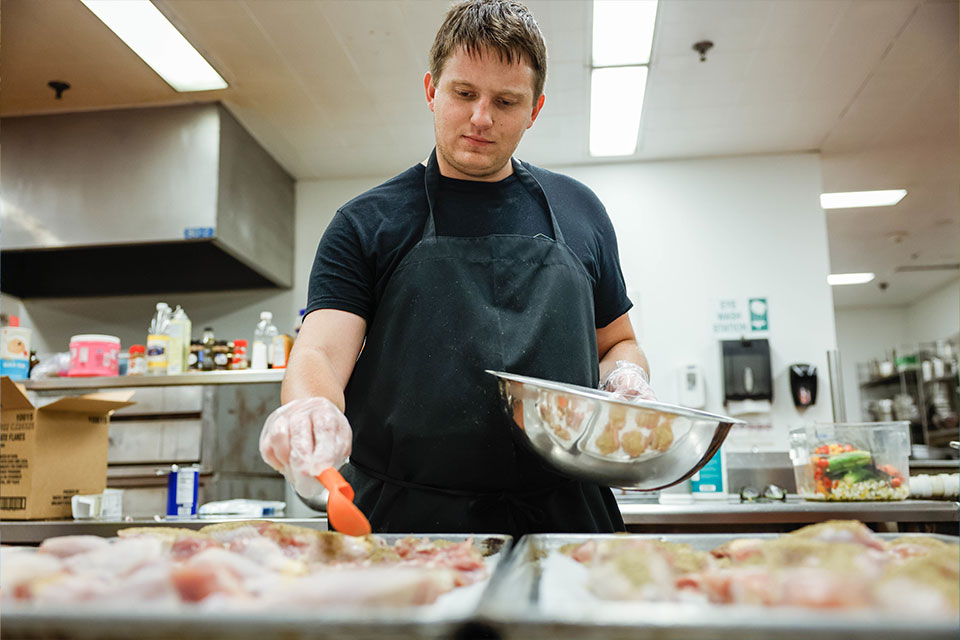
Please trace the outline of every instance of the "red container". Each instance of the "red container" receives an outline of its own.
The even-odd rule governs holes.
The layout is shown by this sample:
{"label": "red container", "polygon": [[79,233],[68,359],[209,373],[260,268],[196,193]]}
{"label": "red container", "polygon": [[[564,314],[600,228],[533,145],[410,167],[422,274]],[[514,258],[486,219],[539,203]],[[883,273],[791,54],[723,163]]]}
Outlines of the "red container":
{"label": "red container", "polygon": [[246,369],[248,365],[247,358],[247,352],[248,340],[239,339],[234,341],[233,358],[229,368],[235,370],[241,370]]}
{"label": "red container", "polygon": [[120,339],[114,336],[95,334],[74,335],[70,342],[71,361],[68,376],[74,377],[85,376],[117,376],[119,372],[118,357],[120,349]]}

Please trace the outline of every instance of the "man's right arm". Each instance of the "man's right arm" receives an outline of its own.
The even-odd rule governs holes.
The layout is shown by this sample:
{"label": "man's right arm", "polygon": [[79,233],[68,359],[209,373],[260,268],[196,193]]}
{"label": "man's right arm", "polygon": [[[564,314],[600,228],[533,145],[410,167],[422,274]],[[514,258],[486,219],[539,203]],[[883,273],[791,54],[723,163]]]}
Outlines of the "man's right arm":
{"label": "man's right arm", "polygon": [[366,321],[356,314],[334,309],[319,309],[308,314],[304,319],[291,353],[289,363],[283,379],[281,397],[283,404],[303,398],[324,397],[333,402],[342,412],[345,408],[344,391],[362,347],[366,329]]}

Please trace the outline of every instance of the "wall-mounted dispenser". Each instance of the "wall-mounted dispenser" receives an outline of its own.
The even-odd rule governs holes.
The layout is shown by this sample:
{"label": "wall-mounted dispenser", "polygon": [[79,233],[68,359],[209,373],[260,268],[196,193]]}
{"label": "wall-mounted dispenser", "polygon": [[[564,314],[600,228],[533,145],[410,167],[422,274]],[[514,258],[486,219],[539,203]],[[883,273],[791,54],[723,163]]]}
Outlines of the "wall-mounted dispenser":
{"label": "wall-mounted dispenser", "polygon": [[813,405],[816,401],[818,385],[818,379],[816,366],[808,364],[802,364],[798,363],[790,366],[790,381],[793,400],[796,407],[801,409]]}
{"label": "wall-mounted dispenser", "polygon": [[684,366],[680,370],[680,375],[679,404],[685,407],[696,409],[703,409],[706,405],[706,394],[703,370],[698,365],[692,364]]}
{"label": "wall-mounted dispenser", "polygon": [[772,401],[772,376],[769,341],[765,339],[722,340],[722,349],[724,380],[724,404],[734,401]]}

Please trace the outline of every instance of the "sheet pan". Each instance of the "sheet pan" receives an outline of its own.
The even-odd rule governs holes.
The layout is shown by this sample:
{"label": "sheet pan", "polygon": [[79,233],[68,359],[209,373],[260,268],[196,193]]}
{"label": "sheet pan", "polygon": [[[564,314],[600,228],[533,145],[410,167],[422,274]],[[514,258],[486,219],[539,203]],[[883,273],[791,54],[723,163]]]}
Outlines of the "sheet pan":
{"label": "sheet pan", "polygon": [[[493,580],[478,613],[478,618],[503,638],[597,639],[718,640],[772,640],[784,638],[827,640],[876,640],[880,638],[909,638],[913,640],[956,640],[960,631],[960,621],[927,620],[922,617],[907,619],[875,612],[852,612],[680,603],[613,602],[600,600],[588,592],[583,584],[564,584],[568,575],[556,569],[549,559],[562,545],[613,536],[542,534],[523,537]],[[780,534],[710,534],[656,535],[641,534],[633,536],[689,544],[696,549],[706,551],[733,539],[746,537],[773,538]],[[956,545],[958,538],[944,535],[906,534],[879,534],[886,539],[910,536],[933,537]]]}
{"label": "sheet pan", "polygon": [[[0,635],[4,640],[35,640],[55,638],[65,640],[121,639],[154,640],[273,640],[364,639],[449,638],[473,617],[492,578],[482,582],[457,589],[444,595],[432,605],[393,608],[357,607],[310,611],[294,610],[266,614],[261,612],[246,614],[224,613],[188,608],[177,611],[122,610],[103,607],[19,608],[3,607]],[[475,546],[484,552],[489,572],[492,576],[507,556],[512,543],[512,537],[506,535],[478,534],[473,536]],[[418,536],[436,540],[462,541],[471,536],[464,534],[430,534]],[[407,536],[400,534],[379,534],[391,544]]]}

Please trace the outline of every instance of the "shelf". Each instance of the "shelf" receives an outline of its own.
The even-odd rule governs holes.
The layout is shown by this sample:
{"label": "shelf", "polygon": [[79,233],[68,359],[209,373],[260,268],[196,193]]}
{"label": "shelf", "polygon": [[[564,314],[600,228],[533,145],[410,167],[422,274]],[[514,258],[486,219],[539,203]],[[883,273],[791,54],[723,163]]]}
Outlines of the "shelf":
{"label": "shelf", "polygon": [[900,384],[902,376],[914,376],[918,373],[916,368],[910,368],[884,377],[871,379],[870,381],[860,383],[860,388],[870,388],[888,385],[895,383]]}
{"label": "shelf", "polygon": [[951,382],[957,385],[958,381],[957,376],[953,375],[943,376],[929,379],[922,381],[926,384],[938,383],[945,382]]}

